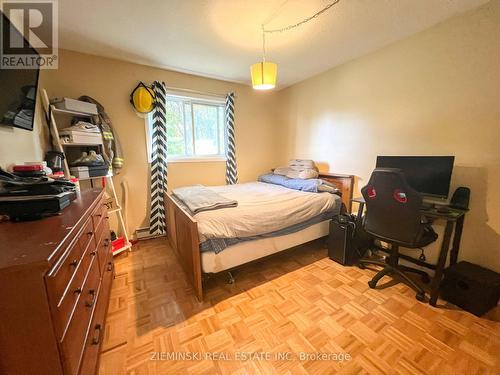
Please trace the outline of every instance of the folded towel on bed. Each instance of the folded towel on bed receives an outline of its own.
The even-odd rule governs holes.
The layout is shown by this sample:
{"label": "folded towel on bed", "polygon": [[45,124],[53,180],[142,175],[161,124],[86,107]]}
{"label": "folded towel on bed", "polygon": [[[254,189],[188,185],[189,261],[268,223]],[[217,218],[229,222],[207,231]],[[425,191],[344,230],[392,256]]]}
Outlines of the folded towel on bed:
{"label": "folded towel on bed", "polygon": [[237,201],[228,199],[208,188],[202,185],[191,186],[178,188],[172,191],[173,195],[180,200],[195,214],[199,212],[219,209],[226,208],[235,207],[239,204]]}

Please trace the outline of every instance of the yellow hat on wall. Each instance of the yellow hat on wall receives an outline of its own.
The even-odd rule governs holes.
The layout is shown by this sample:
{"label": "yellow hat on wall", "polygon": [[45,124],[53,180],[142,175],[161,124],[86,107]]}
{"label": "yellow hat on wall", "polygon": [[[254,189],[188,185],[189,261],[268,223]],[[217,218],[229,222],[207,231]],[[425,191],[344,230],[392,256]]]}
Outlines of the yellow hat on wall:
{"label": "yellow hat on wall", "polygon": [[136,111],[142,114],[148,113],[152,111],[154,107],[154,103],[155,95],[153,90],[142,82],[140,82],[135,88],[130,95],[130,101]]}

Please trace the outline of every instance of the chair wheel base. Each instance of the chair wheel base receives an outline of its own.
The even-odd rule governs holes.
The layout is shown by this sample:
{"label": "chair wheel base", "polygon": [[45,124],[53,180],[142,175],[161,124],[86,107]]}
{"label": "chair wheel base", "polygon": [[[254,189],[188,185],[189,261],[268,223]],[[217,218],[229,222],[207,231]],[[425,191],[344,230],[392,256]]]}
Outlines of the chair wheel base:
{"label": "chair wheel base", "polygon": [[425,293],[421,292],[417,292],[416,297],[417,300],[423,302],[425,302]]}
{"label": "chair wheel base", "polygon": [[370,281],[368,281],[368,286],[372,289],[374,289],[376,286],[376,282]]}
{"label": "chair wheel base", "polygon": [[358,267],[361,269],[365,269],[366,268],[365,264],[361,263],[358,263]]}

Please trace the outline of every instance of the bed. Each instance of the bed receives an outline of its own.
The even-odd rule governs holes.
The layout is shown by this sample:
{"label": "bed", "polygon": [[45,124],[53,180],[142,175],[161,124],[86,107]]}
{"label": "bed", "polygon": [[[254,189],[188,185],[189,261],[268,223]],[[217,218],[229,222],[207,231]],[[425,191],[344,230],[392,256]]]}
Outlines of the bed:
{"label": "bed", "polygon": [[[216,191],[230,197],[238,197],[238,207],[198,213],[194,215],[177,199],[171,193],[166,194],[165,205],[167,221],[167,237],[195,291],[197,298],[203,301],[203,274],[219,273],[325,236],[328,234],[329,219],[340,212],[350,212],[353,187],[353,176],[347,175],[323,173],[318,177],[336,186],[339,190],[340,196],[329,193],[306,193],[259,182],[229,186],[212,187]],[[227,237],[231,241],[227,241],[220,237]]]}

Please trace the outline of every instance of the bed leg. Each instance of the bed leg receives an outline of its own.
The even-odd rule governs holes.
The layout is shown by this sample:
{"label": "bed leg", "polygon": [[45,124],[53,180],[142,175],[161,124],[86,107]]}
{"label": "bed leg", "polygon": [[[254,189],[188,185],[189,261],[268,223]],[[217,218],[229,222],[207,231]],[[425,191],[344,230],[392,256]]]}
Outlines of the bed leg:
{"label": "bed leg", "polygon": [[227,283],[230,284],[234,284],[235,282],[235,280],[233,274],[229,271],[227,272],[228,276],[228,280]]}

